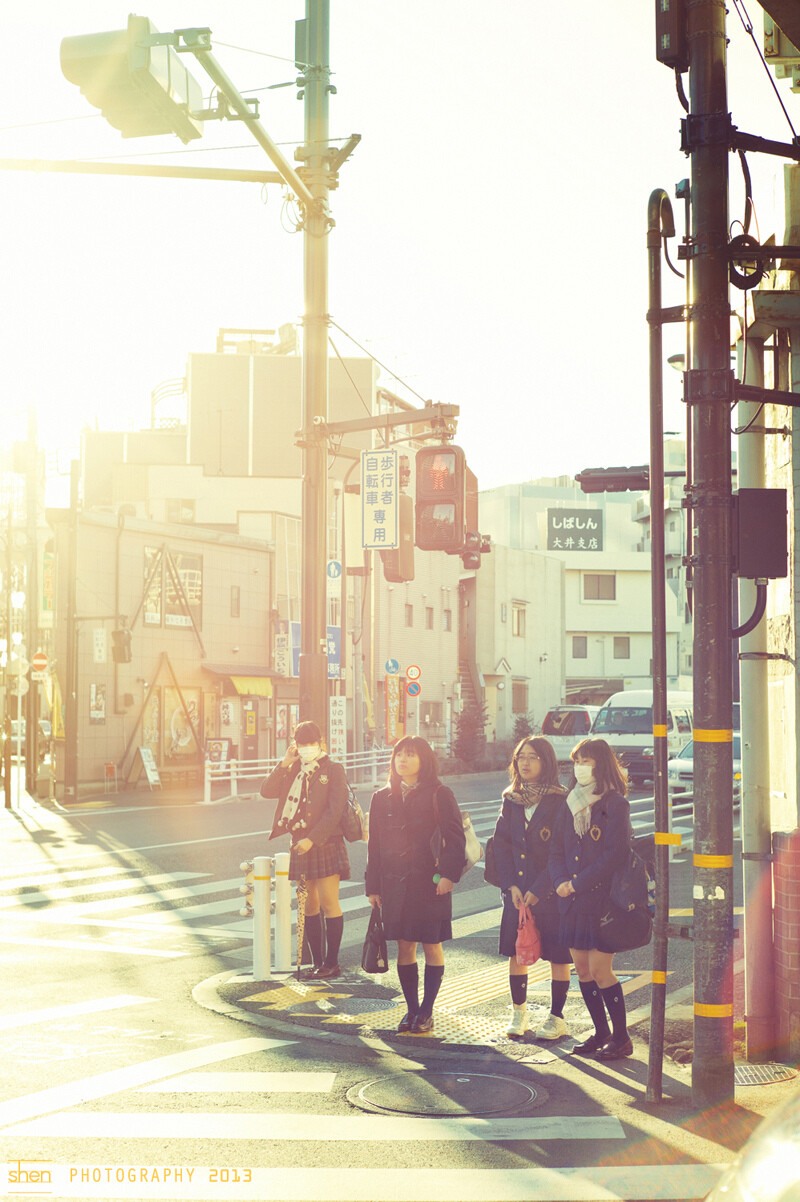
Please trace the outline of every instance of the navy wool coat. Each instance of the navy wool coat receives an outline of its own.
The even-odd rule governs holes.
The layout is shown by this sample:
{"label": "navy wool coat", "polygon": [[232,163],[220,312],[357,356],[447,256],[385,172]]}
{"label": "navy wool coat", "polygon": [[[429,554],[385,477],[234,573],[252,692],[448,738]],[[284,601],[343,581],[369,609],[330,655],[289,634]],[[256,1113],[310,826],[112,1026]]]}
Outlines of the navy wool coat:
{"label": "navy wool coat", "polygon": [[[349,794],[344,766],[323,755],[319,761],[319,769],[311,778],[307,801],[308,809],[307,828],[293,837],[293,843],[304,837],[310,838],[316,846],[340,834],[340,827]],[[285,768],[279,763],[261,785],[260,794],[266,798],[279,798],[269,839],[284,833],[276,828],[292,782],[300,769],[299,761],[290,768]]]}
{"label": "navy wool coat", "polygon": [[573,907],[576,915],[599,916],[599,908],[607,896],[613,873],[624,864],[631,845],[632,833],[629,803],[620,793],[610,791],[592,806],[590,830],[581,839],[576,834],[572,814],[565,799],[558,813],[549,860],[549,872],[554,887],[568,880],[572,881],[576,895],[557,899],[561,916],[569,914]]}

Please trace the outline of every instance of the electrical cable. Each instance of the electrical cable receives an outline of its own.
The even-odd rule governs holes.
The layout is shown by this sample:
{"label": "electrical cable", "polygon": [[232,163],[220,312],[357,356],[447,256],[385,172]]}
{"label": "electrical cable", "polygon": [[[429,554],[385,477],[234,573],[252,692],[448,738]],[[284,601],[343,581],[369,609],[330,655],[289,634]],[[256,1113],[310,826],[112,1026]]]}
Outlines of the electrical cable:
{"label": "electrical cable", "polygon": [[328,341],[358,396],[369,418],[373,416],[365,399],[361,393],[337,348],[329,336]]}
{"label": "electrical cable", "polygon": [[749,234],[750,221],[751,217],[754,213],[754,207],[752,193],[752,183],[749,168],[744,150],[739,149],[738,153],[744,178],[745,188],[745,211],[744,220],[742,224],[744,233]]}
{"label": "electrical cable", "polygon": [[429,404],[427,398],[425,398],[409,385],[399,376],[364,347],[350,334],[339,325],[333,319],[329,319],[331,325],[337,329],[365,354],[377,364],[383,370],[387,372],[410,392],[425,404]]}
{"label": "electrical cable", "polygon": [[682,106],[687,113],[690,112],[690,106],[689,101],[686,95],[680,70],[676,68],[675,71],[675,76],[676,88],[679,100]]}
{"label": "electrical cable", "polygon": [[745,31],[750,37],[766,72],[771,85],[792,132],[793,140],[797,141],[797,135],[785,105],[762,52],[754,35],[752,23],[744,6],[744,0],[732,0]]}
{"label": "electrical cable", "polygon": [[767,586],[766,582],[756,582],[756,588],[757,596],[754,610],[750,618],[740,626],[735,628],[731,632],[732,639],[740,639],[756,628],[762,619],[766,609],[767,599]]}
{"label": "electrical cable", "polygon": [[672,262],[669,255],[668,244],[666,236],[663,236],[663,247],[665,259],[669,268],[674,274],[680,278],[685,278],[685,273],[682,272],[675,267]]}

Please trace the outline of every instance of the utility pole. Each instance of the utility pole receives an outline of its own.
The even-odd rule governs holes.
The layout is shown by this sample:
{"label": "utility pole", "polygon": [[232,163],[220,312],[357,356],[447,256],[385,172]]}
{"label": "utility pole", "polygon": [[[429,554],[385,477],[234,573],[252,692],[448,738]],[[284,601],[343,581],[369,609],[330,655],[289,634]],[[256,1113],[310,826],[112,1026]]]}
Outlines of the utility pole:
{"label": "utility pole", "polygon": [[327,550],[327,448],[324,433],[314,427],[328,418],[328,236],[332,223],[328,208],[331,162],[329,154],[328,96],[331,91],[329,57],[329,0],[306,0],[306,20],[297,23],[296,56],[303,74],[305,143],[298,155],[306,161],[301,174],[316,203],[306,207],[304,234],[304,321],[302,357],[302,552],[301,649],[299,660],[299,719],[315,721],[325,734],[328,722],[326,576]]}
{"label": "utility pole", "polygon": [[694,1057],[692,1067],[692,1103],[705,1107],[730,1100],[734,1096],[733,1033],[733,853],[732,784],[731,497],[730,413],[733,396],[733,376],[729,362],[728,223],[728,148],[731,126],[727,106],[725,0],[695,0],[687,6],[687,38],[690,84],[690,110],[685,129],[685,148],[691,152],[692,260],[692,362],[685,378],[685,399],[690,407],[694,441],[690,499],[693,530],[695,783],[694,798]]}
{"label": "utility pole", "polygon": [[78,511],[80,472],[80,462],[74,459],[71,464],[70,485],[70,523],[67,590],[65,687],[64,706],[64,760],[63,767],[64,799],[69,802],[77,802],[77,761],[78,741],[77,732],[78,712],[77,691],[79,678],[78,663],[77,585],[79,532]]}
{"label": "utility pole", "polygon": [[[28,412],[28,435],[26,447],[26,514],[27,536],[26,605],[27,622],[26,627],[27,658],[31,660],[38,649],[39,628],[38,535],[39,461],[35,407],[31,406]],[[26,789],[30,795],[35,796],[37,789],[39,738],[38,722],[39,716],[39,684],[31,680],[29,690],[25,697],[26,741],[25,759]]]}

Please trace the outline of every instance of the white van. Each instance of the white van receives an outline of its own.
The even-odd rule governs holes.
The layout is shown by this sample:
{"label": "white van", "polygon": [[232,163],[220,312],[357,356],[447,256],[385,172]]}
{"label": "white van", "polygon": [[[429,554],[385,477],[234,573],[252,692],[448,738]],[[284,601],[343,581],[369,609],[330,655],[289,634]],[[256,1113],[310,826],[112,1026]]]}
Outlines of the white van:
{"label": "white van", "polygon": [[[654,770],[653,763],[654,751],[652,707],[653,703],[652,690],[630,690],[614,694],[602,706],[594,720],[591,736],[605,739],[613,748],[627,770],[631,785],[638,787],[647,779],[653,779]],[[692,739],[693,721],[693,698],[690,692],[675,692],[667,695],[667,730],[668,758],[673,757]]]}

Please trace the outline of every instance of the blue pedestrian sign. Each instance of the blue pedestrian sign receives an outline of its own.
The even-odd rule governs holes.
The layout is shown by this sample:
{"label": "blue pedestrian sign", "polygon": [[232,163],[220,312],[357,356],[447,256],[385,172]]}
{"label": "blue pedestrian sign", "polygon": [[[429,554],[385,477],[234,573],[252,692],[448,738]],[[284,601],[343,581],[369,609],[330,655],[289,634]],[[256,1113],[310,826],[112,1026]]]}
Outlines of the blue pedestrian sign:
{"label": "blue pedestrian sign", "polygon": [[327,562],[327,575],[329,579],[334,580],[342,576],[342,564],[338,561],[332,560]]}
{"label": "blue pedestrian sign", "polygon": [[390,657],[385,664],[385,670],[387,674],[394,675],[399,673],[399,661]]}

